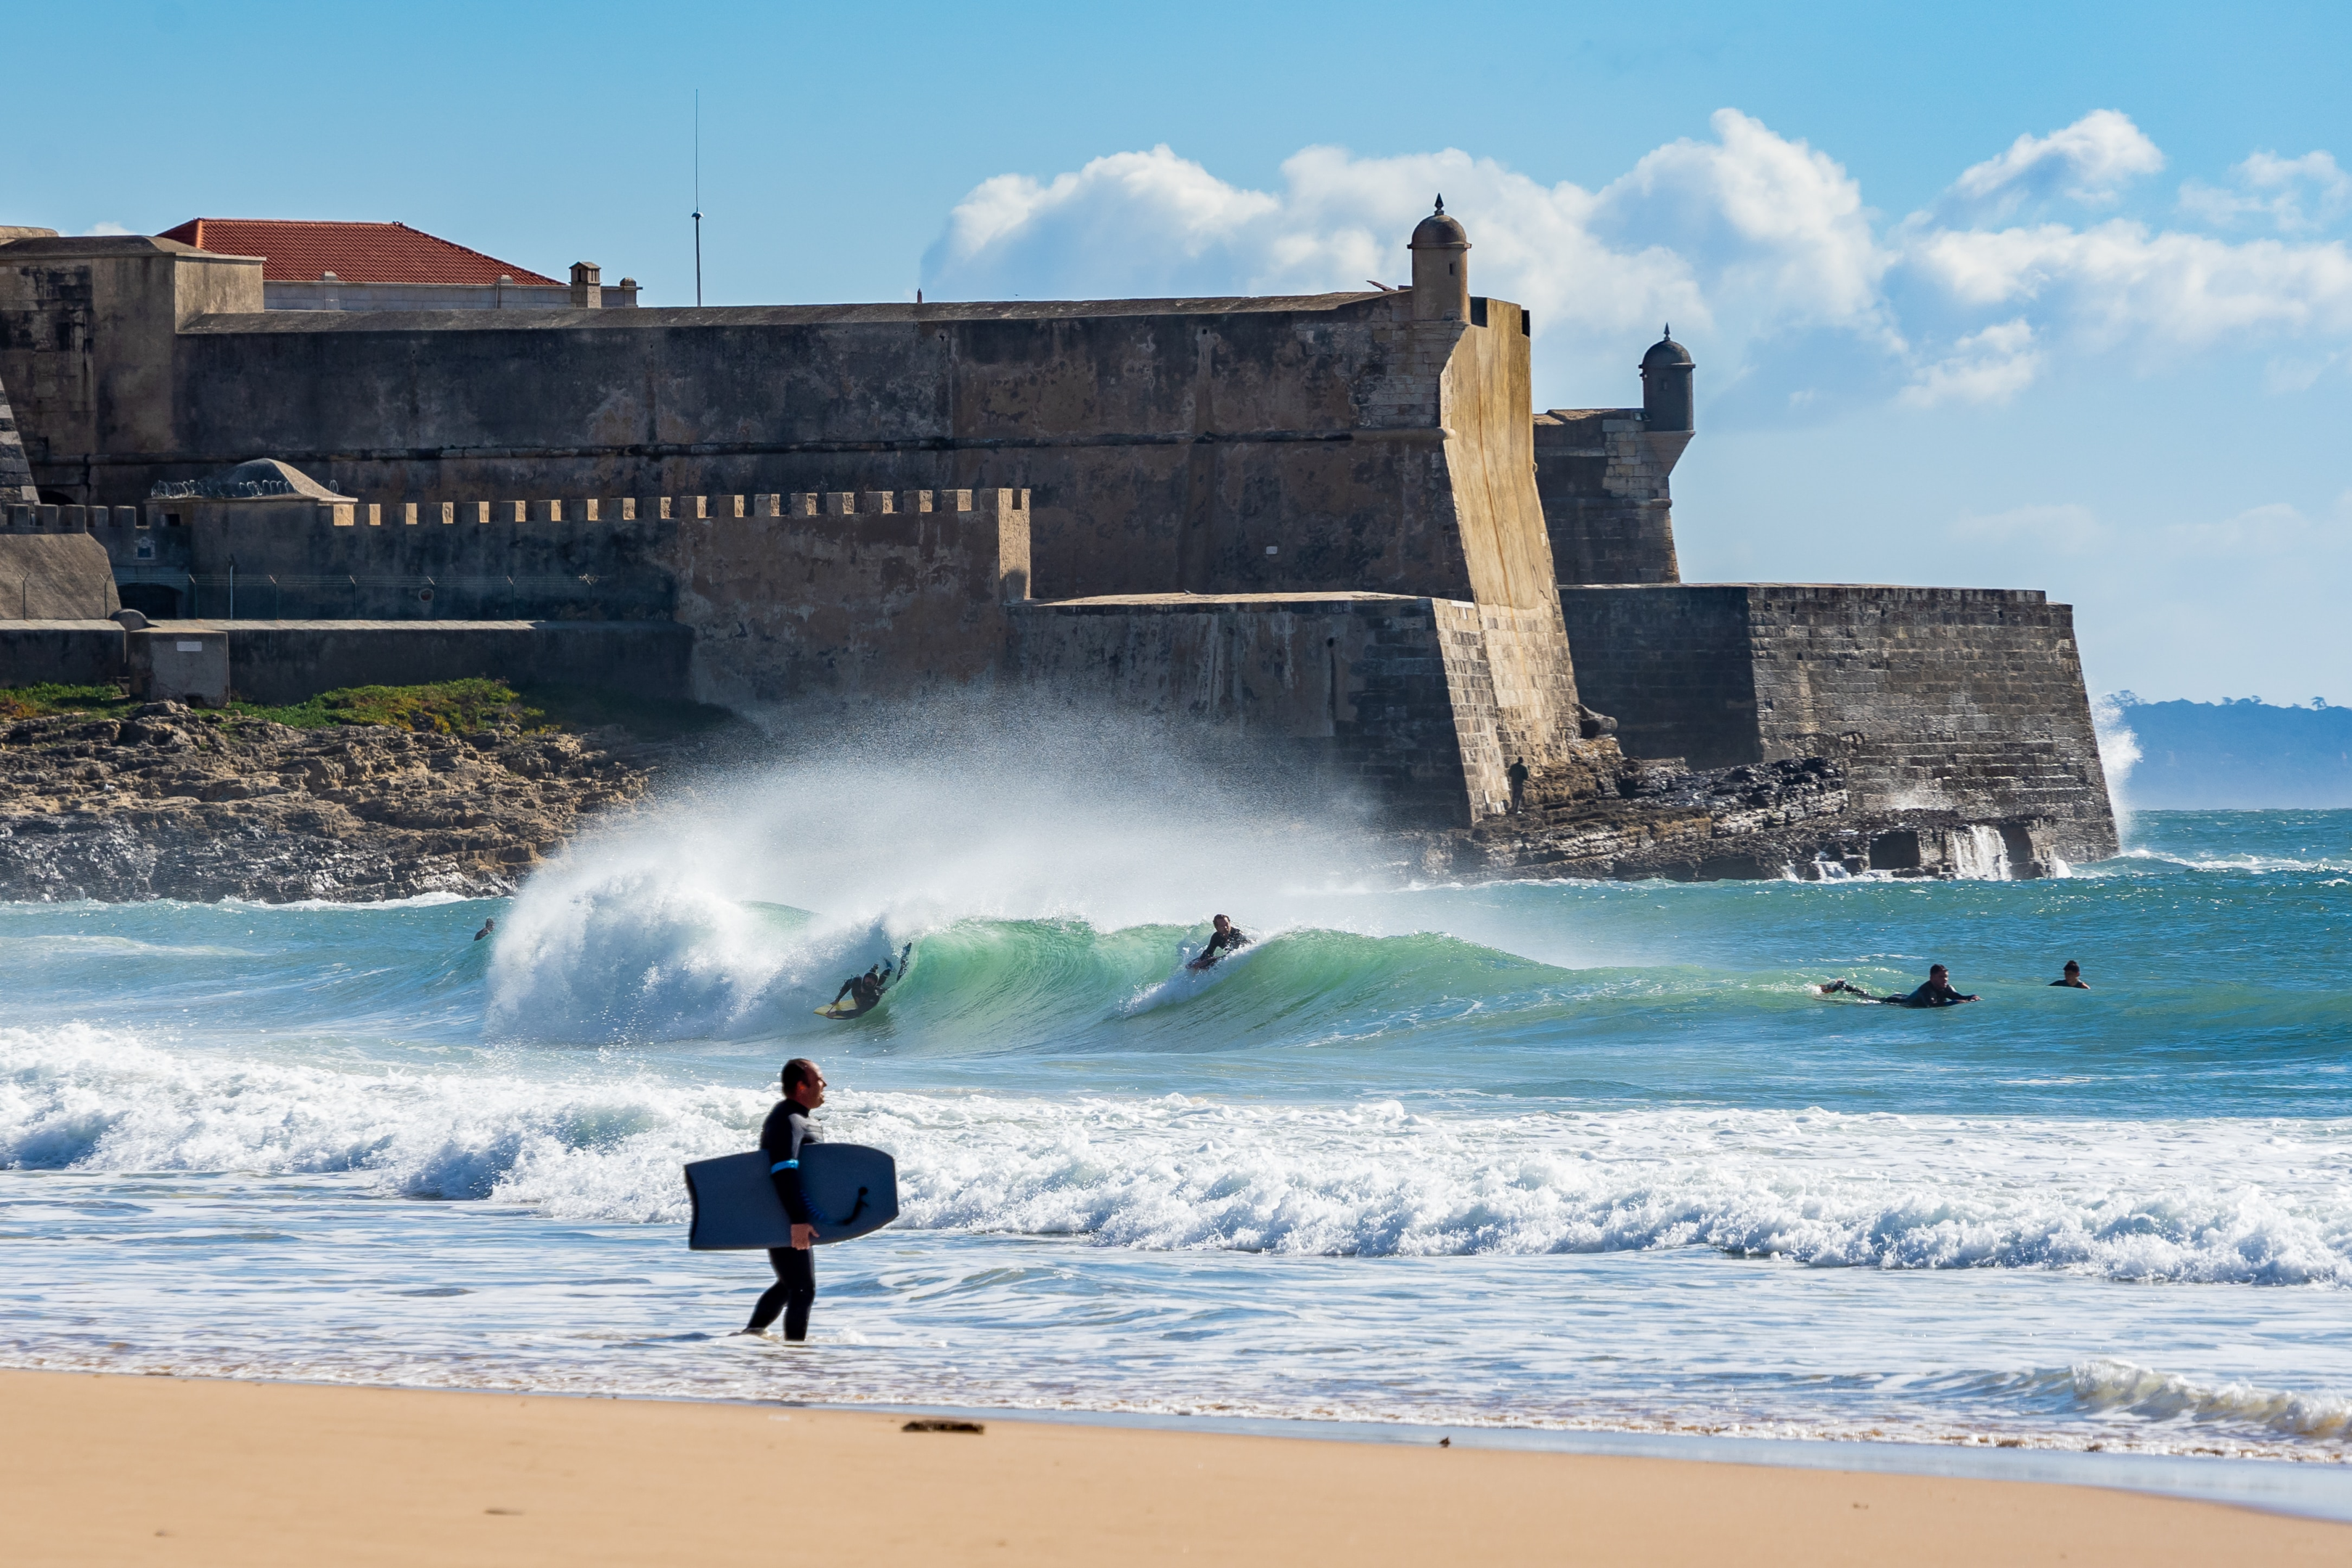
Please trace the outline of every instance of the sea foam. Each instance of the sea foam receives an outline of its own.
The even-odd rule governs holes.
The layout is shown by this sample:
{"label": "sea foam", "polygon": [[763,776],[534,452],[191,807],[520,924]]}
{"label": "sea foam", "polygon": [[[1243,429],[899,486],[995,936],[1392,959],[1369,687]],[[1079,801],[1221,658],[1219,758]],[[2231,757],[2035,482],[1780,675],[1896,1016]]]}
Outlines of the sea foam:
{"label": "sea foam", "polygon": [[[905,1227],[1066,1237],[1089,1246],[1354,1256],[1606,1252],[1703,1247],[1824,1268],[2058,1269],[2117,1279],[2352,1286],[2352,1184],[2346,1182],[2347,1121],[2181,1120],[2130,1123],[1731,1110],[1510,1110],[1385,1100],[1292,1106],[1183,1098],[1036,1098],[881,1093],[843,1096],[824,1116],[827,1135],[888,1148],[900,1161]],[[580,1221],[677,1224],[688,1212],[680,1165],[751,1145],[769,1092],[584,1063],[565,1072],[437,1072],[175,1049],[78,1027],[0,1030],[0,1163],[12,1168],[351,1173],[385,1196],[497,1200]]]}

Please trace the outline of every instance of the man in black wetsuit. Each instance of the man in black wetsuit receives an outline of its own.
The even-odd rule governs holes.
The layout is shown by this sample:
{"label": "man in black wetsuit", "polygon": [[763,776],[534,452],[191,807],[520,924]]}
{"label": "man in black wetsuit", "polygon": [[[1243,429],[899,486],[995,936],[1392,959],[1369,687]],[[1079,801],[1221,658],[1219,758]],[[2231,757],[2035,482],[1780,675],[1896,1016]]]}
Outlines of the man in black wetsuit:
{"label": "man in black wetsuit", "polygon": [[854,976],[845,981],[834,1000],[836,1006],[844,995],[851,996],[858,1011],[867,1010],[877,1003],[885,988],[889,972],[887,966],[877,964],[862,974]]}
{"label": "man in black wetsuit", "polygon": [[1868,1001],[1910,1007],[1937,1007],[1977,1001],[1979,995],[1959,994],[1949,984],[1948,967],[1939,963],[1932,965],[1927,982],[1908,994],[1875,997],[1848,981],[1837,980],[1824,984],[1821,988],[1823,994],[1849,994]]}
{"label": "man in black wetsuit", "polygon": [[791,1223],[790,1246],[769,1249],[769,1258],[778,1279],[760,1298],[743,1334],[761,1334],[782,1314],[787,1342],[803,1342],[815,1293],[812,1247],[816,1237],[812,1215],[802,1194],[797,1163],[805,1143],[820,1141],[809,1122],[809,1115],[824,1103],[826,1081],[820,1069],[807,1058],[793,1058],[781,1071],[783,1096],[767,1117],[759,1143],[772,1160],[771,1177]]}
{"label": "man in black wetsuit", "polygon": [[2050,983],[2051,986],[2081,989],[2089,989],[2086,983],[2082,980],[2079,963],[2070,960],[2064,963],[2062,978]]}
{"label": "man in black wetsuit", "polygon": [[1231,923],[1228,916],[1219,913],[1213,917],[1212,936],[1201,952],[1192,963],[1192,967],[1202,970],[1209,967],[1220,958],[1246,944],[1249,939]]}

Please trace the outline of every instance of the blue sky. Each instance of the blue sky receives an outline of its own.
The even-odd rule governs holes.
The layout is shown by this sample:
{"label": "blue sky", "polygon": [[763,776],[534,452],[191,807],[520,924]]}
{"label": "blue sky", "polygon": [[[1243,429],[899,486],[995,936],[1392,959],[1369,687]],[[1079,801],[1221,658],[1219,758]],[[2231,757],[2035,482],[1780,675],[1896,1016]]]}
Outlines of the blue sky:
{"label": "blue sky", "polygon": [[1553,405],[1633,402],[1636,357],[1668,313],[1700,363],[1702,432],[1676,476],[1685,576],[2040,586],[2075,606],[2094,690],[2352,703],[2352,117],[2342,86],[2352,7],[2129,5],[1684,5],[1653,17],[1619,5],[31,5],[5,0],[15,73],[0,221],[151,232],[193,216],[398,218],[551,274],[583,258],[644,281],[646,303],[691,302],[692,93],[701,88],[707,298],[716,303],[871,299],[1327,289],[1404,276],[1403,237],[1438,181],[1473,237],[1473,285],[1536,310],[1538,400]]}

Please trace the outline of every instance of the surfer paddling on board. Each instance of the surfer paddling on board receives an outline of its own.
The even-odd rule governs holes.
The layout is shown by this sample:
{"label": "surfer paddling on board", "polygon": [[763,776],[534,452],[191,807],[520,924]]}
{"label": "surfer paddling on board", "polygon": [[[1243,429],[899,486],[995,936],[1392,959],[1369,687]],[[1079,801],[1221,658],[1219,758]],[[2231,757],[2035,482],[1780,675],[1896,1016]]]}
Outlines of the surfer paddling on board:
{"label": "surfer paddling on board", "polygon": [[2080,966],[2077,961],[2069,960],[2064,963],[2062,977],[2049,984],[2053,987],[2090,989],[2082,978]]}
{"label": "surfer paddling on board", "polygon": [[1246,944],[1249,939],[1234,925],[1225,914],[1220,913],[1213,916],[1212,935],[1200,953],[1185,966],[1194,971],[1206,971],[1221,959]]}
{"label": "surfer paddling on board", "polygon": [[1911,1007],[1937,1007],[1978,1001],[1979,995],[1959,994],[1949,983],[1947,966],[1938,963],[1932,966],[1927,982],[1910,993],[1876,997],[1848,981],[1835,980],[1823,984],[1819,989],[1823,995],[1842,994],[1852,994],[1864,1001]]}
{"label": "surfer paddling on board", "polygon": [[761,1295],[742,1334],[762,1334],[782,1313],[786,1341],[803,1342],[815,1293],[812,1247],[817,1237],[814,1216],[803,1195],[798,1163],[804,1144],[820,1141],[808,1118],[825,1102],[826,1079],[814,1062],[803,1058],[787,1061],[780,1074],[783,1097],[772,1110],[763,1126],[760,1144],[772,1162],[770,1178],[791,1222],[790,1246],[767,1250],[777,1281]]}

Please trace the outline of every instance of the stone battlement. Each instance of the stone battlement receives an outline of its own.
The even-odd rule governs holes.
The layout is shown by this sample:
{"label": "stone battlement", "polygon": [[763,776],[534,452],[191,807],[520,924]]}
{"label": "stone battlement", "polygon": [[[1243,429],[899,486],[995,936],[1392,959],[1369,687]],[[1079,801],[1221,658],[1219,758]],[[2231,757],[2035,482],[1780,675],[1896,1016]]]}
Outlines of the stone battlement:
{"label": "stone battlement", "polygon": [[[2079,855],[2114,841],[2065,606],[1948,590],[1677,586],[1669,476],[1696,430],[1692,357],[1666,333],[1640,357],[1641,407],[1534,411],[1528,312],[1471,290],[1468,233],[1441,209],[1413,231],[1412,289],[1300,297],[606,310],[265,310],[259,264],[142,237],[19,239],[0,247],[0,371],[22,428],[11,531],[87,535],[103,546],[124,605],[152,616],[359,623],[614,623],[680,628],[691,694],[738,708],[856,703],[994,683],[1261,740],[1397,823],[1456,832],[1558,813],[1631,797],[1619,750],[1799,773],[1805,814],[1854,798],[1935,830],[2000,823]],[[269,668],[346,668],[329,633],[305,631]],[[1755,826],[1694,784],[1689,831],[1737,836]],[[372,626],[352,645],[438,649],[444,640]]]}

